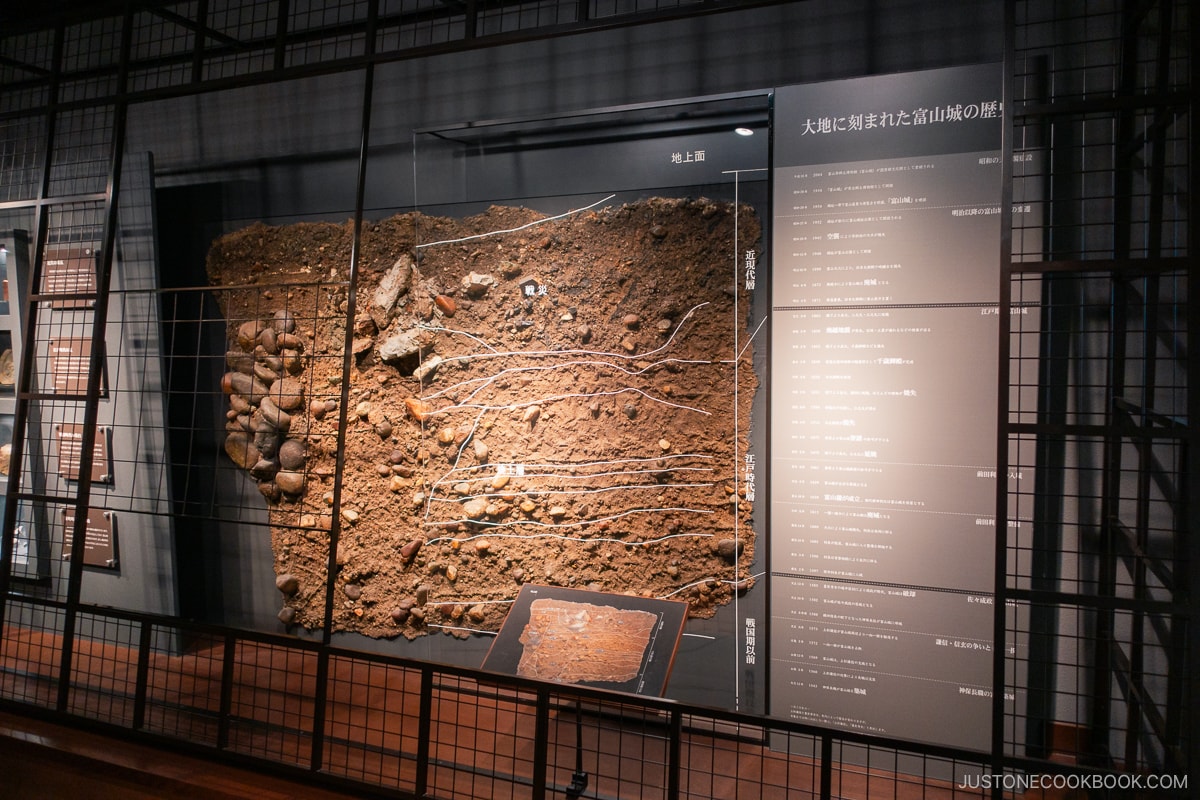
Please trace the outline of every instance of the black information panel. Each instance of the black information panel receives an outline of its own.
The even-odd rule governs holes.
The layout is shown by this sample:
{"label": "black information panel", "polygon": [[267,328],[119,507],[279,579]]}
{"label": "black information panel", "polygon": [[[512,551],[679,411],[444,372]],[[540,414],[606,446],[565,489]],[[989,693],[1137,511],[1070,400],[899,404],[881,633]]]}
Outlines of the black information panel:
{"label": "black information panel", "polygon": [[772,714],[807,722],[942,744],[989,748],[996,481],[996,410],[1001,185],[1001,71],[986,65],[780,89],[776,94],[772,316]]}
{"label": "black information panel", "polygon": [[482,665],[482,669],[531,678],[591,686],[659,697],[665,692],[687,616],[687,603],[555,586],[525,584],[522,588]]}

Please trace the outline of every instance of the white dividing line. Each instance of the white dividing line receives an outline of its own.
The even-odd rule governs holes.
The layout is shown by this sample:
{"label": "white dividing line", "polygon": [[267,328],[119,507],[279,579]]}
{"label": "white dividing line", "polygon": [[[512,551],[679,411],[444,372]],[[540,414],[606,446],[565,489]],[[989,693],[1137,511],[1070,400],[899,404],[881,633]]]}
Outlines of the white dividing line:
{"label": "white dividing line", "polygon": [[615,194],[610,195],[590,205],[581,208],[568,211],[562,214],[537,220],[514,228],[483,233],[456,239],[439,241],[416,245],[416,249],[448,244],[453,244],[485,238],[492,236],[518,232],[551,221],[564,218],[596,207],[614,198]]}

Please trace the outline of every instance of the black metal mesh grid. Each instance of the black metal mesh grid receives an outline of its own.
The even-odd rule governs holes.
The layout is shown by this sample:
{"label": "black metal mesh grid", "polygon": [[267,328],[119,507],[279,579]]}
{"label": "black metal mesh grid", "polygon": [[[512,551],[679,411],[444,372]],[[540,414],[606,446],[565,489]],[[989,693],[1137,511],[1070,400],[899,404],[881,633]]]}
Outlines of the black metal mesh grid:
{"label": "black metal mesh grid", "polygon": [[[19,36],[0,36],[0,78],[0,85],[20,84],[32,81],[44,81],[54,69],[54,44],[56,36],[54,29],[48,28]],[[19,108],[29,108],[24,105],[18,105]]]}
{"label": "black metal mesh grid", "polygon": [[[1173,711],[1181,696],[1183,623],[1177,616],[1176,579],[1186,568],[1181,558],[1185,517],[1179,494],[1186,468],[1183,424],[1187,417],[1185,284],[1180,274],[1151,272],[1129,280],[1104,272],[1063,272],[1041,277],[1047,298],[1039,326],[1013,328],[1031,344],[1015,354],[1041,366],[1037,385],[1056,387],[1030,409],[1014,408],[1011,418],[1030,431],[1011,439],[1012,469],[1042,475],[1016,492],[1016,515],[1024,524],[1010,531],[1009,588],[1033,593],[1022,623],[1009,630],[1010,638],[1029,641],[1029,660],[1013,659],[1027,676],[1034,706],[1016,708],[1010,746],[1028,742],[1087,764],[1116,762],[1146,771],[1177,763],[1168,743],[1178,738],[1180,721]],[[1036,602],[1041,593],[1058,593],[1059,602]]]}
{"label": "black metal mesh grid", "polygon": [[71,662],[71,690],[67,709],[69,713],[126,727],[132,724],[138,683],[136,651],[132,652],[125,643],[138,641],[138,624],[127,620],[83,613],[76,617],[76,631]]}
{"label": "black metal mesh grid", "polygon": [[981,791],[961,788],[968,785],[965,777],[978,771],[977,765],[960,763],[952,760],[929,757],[919,757],[892,749],[858,744],[835,744],[832,753],[835,763],[832,779],[834,797],[901,798],[915,796],[956,798],[960,797],[985,796]]}
{"label": "black metal mesh grid", "polygon": [[100,69],[113,66],[119,63],[121,52],[122,19],[118,16],[99,18],[67,26],[65,34],[64,53],[62,69],[66,74]]}
{"label": "black metal mesh grid", "polygon": [[[31,419],[37,422],[26,431],[31,440],[28,447],[44,446],[31,439],[36,438],[47,443],[50,439],[47,434],[67,425],[83,425],[84,407],[76,401],[83,398],[89,366],[85,359],[91,352],[91,342],[96,332],[95,305],[95,286],[89,292],[82,288],[44,302],[25,335],[35,342],[35,360],[31,367]],[[49,207],[47,245],[42,257],[47,261],[63,261],[75,259],[81,270],[96,269],[104,209],[102,203],[65,203]],[[53,288],[45,266],[34,290],[39,294]],[[53,351],[56,344],[65,349]]]}
{"label": "black metal mesh grid", "polygon": [[[261,500],[255,495],[248,498],[246,486],[252,493],[255,481],[249,471],[253,464],[235,464],[234,455],[213,441],[210,431],[218,430],[251,432],[246,416],[235,409],[222,382],[224,374],[235,371],[226,353],[237,351],[237,331],[244,325],[269,320],[277,309],[292,315],[305,343],[298,357],[306,367],[296,377],[303,385],[305,401],[340,403],[340,386],[335,383],[315,384],[313,364],[326,361],[339,375],[344,361],[341,349],[316,351],[312,337],[313,331],[338,329],[345,315],[329,305],[329,297],[346,291],[344,282],[275,286],[264,295],[260,286],[160,293],[167,359],[163,378],[176,512],[195,517],[261,522]],[[313,434],[304,437],[310,447],[333,453],[340,448],[335,436]],[[245,313],[227,319],[221,308],[244,308]],[[333,477],[305,474],[306,481]],[[271,298],[288,298],[281,306]],[[299,525],[301,514],[291,521]]]}
{"label": "black metal mesh grid", "polygon": [[702,0],[590,0],[588,4],[588,16],[593,19],[639,13],[660,12],[681,9],[701,4]]}
{"label": "black metal mesh grid", "polygon": [[276,644],[239,641],[233,653],[232,695],[228,718],[228,750],[282,764],[303,765],[310,763],[316,689],[317,656],[315,652],[300,650]]}
{"label": "black metal mesh grid", "polygon": [[19,87],[6,87],[4,92],[0,92],[0,113],[27,113],[43,110],[49,102],[50,93],[49,86],[42,84]]}
{"label": "black metal mesh grid", "polygon": [[267,48],[246,49],[232,48],[234,52],[211,55],[204,60],[201,80],[212,81],[243,76],[272,69],[274,64],[274,50]]}
{"label": "black metal mesh grid", "polygon": [[[66,511],[75,504],[74,484],[80,478],[78,436],[85,424],[85,408],[75,400],[83,395],[90,367],[87,359],[96,325],[91,305],[95,295],[76,294],[63,303],[72,307],[65,311],[58,302],[48,302],[24,332],[36,342],[23,444],[24,459],[12,473],[19,476],[19,489],[27,495],[20,499],[16,525],[26,541],[25,559],[13,572],[20,577],[42,581],[38,590],[41,596],[66,599],[64,555],[69,552]],[[46,209],[49,246],[45,250],[47,264],[65,263],[69,251],[86,272],[94,273],[96,258],[95,244],[103,207],[93,202],[53,206]],[[40,293],[49,283],[43,280],[34,289]]]}
{"label": "black metal mesh grid", "polygon": [[1010,404],[1010,468],[1037,476],[1017,491],[1012,505],[1022,527],[1010,529],[1008,587],[1018,597],[1019,613],[1010,619],[1008,637],[1029,645],[1011,657],[1009,680],[1023,675],[1029,701],[1017,705],[1006,735],[1009,747],[1079,763],[1139,770],[1182,769],[1180,704],[1186,672],[1180,585],[1188,524],[1185,497],[1188,391],[1188,321],[1186,268],[1190,121],[1185,113],[1191,54],[1186,47],[1189,4],[1167,0],[1131,9],[1103,3],[1017,3],[1017,140],[1045,155],[1018,165],[1013,194],[1040,198],[1036,214],[1014,216],[1014,262],[1050,262],[1016,274],[1013,296],[1042,295],[1037,318],[1013,318],[1013,397],[1037,396],[1037,401]]}
{"label": "black metal mesh grid", "polygon": [[[1153,41],[1163,33],[1164,9],[1166,28],[1175,46],[1167,57],[1169,81],[1174,87],[1187,83],[1186,36],[1182,35],[1188,23],[1186,4],[1175,1],[1147,4],[1128,16],[1119,3],[1085,2],[1017,2],[1018,53],[1027,57],[1025,68],[1017,70],[1018,85],[1036,86],[1060,100],[1095,99],[1111,96],[1123,84],[1132,90],[1155,90],[1158,55]],[[1131,43],[1139,46],[1129,49]]]}
{"label": "black metal mesh grid", "polygon": [[54,142],[51,158],[49,195],[62,197],[106,191],[112,162],[112,140],[115,121],[113,108],[108,106],[96,106],[61,112],[56,119]]}
{"label": "black metal mesh grid", "polygon": [[34,116],[0,121],[0,173],[6,177],[0,184],[0,201],[32,200],[36,198],[40,190],[40,178],[45,158],[44,143],[47,119],[43,116]]}
{"label": "black metal mesh grid", "polygon": [[330,773],[366,783],[411,792],[416,790],[416,760],[420,744],[420,707],[421,671],[396,665],[335,656],[330,658],[324,768]]}
{"label": "black metal mesh grid", "polygon": [[14,554],[11,574],[18,582],[37,582],[36,596],[60,599],[64,596],[60,586],[54,579],[53,563],[61,557],[61,534],[53,525],[55,507],[23,500],[17,503],[13,541]]}
{"label": "black metal mesh grid", "polygon": [[182,3],[159,11],[136,13],[133,18],[130,57],[132,61],[150,61],[190,55],[195,45],[197,34],[187,26],[191,15],[195,13],[195,3]]}
{"label": "black metal mesh grid", "polygon": [[[1012,242],[1013,261],[1041,261],[1045,256],[1045,240],[1044,231],[1049,210],[1049,205],[1046,198],[1046,173],[1043,154],[1040,150],[1040,131],[1031,126],[1023,132],[1025,136],[1014,152],[1013,167]],[[1038,302],[1038,297],[1015,292],[1013,302]]]}
{"label": "black metal mesh grid", "polygon": [[176,63],[130,71],[128,87],[130,92],[144,92],[182,86],[188,83],[192,78],[193,71],[190,64]]}
{"label": "black metal mesh grid", "polygon": [[7,600],[4,635],[0,639],[0,654],[2,661],[0,672],[0,697],[15,702],[41,708],[52,708],[56,707],[62,649],[62,634],[65,615],[62,607],[51,607],[32,602],[24,602],[11,598]]}
{"label": "black metal mesh grid", "polygon": [[[1181,2],[1153,3],[1129,19],[1107,4],[1017,3],[1017,63],[1015,73],[1018,109],[1018,140],[1030,136],[1053,153],[1039,169],[1017,173],[1019,182],[1040,181],[1048,202],[1044,219],[1030,218],[1032,226],[1046,225],[1046,244],[1053,258],[1109,258],[1114,251],[1126,257],[1158,256],[1157,242],[1164,242],[1168,253],[1184,244],[1189,123],[1185,110],[1188,54],[1185,44],[1189,19]],[[1019,238],[1014,241],[1014,256],[1031,255]],[[1160,14],[1165,7],[1169,32],[1164,36]],[[1100,102],[1102,110],[1088,111],[1084,101]],[[1014,226],[1019,230],[1027,223],[1018,217]],[[1156,164],[1162,167],[1153,182]]]}
{"label": "black metal mesh grid", "polygon": [[[169,478],[164,449],[165,443],[160,389],[152,379],[148,385],[132,382],[138,376],[154,376],[158,374],[157,353],[121,346],[116,352],[108,351],[110,367],[108,371],[113,384],[99,420],[97,436],[103,440],[104,468],[95,475],[105,479],[94,482],[92,488],[92,504],[114,509],[140,509],[157,514],[169,514]],[[119,344],[124,345],[141,332],[150,333],[155,321],[136,321],[125,317],[125,335]],[[140,299],[126,295],[115,299],[127,307]],[[142,341],[155,341],[152,336]]]}
{"label": "black metal mesh grid", "polygon": [[517,798],[530,796],[530,783],[536,767],[535,733],[536,725],[536,699],[532,693],[503,691],[469,678],[445,676],[436,682],[432,695],[433,718],[429,732],[428,794],[453,798],[486,797]]}
{"label": "black metal mesh grid", "polygon": [[348,59],[363,55],[366,51],[366,35],[362,33],[356,33],[340,36],[327,36],[311,41],[290,45],[285,56],[285,66],[290,67]]}
{"label": "black metal mesh grid", "polygon": [[[124,513],[137,511],[164,517],[170,513],[166,423],[163,398],[164,380],[160,297],[157,292],[157,260],[152,201],[147,168],[143,169],[126,168],[123,178],[124,189],[119,214],[119,249],[114,261],[105,328],[107,401],[98,407],[97,422],[105,450],[103,464],[92,487],[92,504]],[[152,544],[144,541],[140,546],[170,551],[169,540]],[[151,529],[155,526],[148,521],[138,529]],[[156,527],[166,529],[170,525],[161,520]],[[127,168],[137,160],[128,159]]]}
{"label": "black metal mesh grid", "polygon": [[378,53],[393,53],[414,48],[442,45],[465,38],[467,18],[464,9],[441,5],[434,0],[380,0],[380,19],[376,47]]}
{"label": "black metal mesh grid", "polygon": [[245,2],[228,2],[209,5],[206,24],[219,35],[244,42],[274,35],[279,14],[279,4],[273,0],[264,2],[249,3]]}
{"label": "black metal mesh grid", "polygon": [[146,703],[142,727],[145,731],[214,748],[219,744],[222,672],[226,648],[225,640],[206,634],[194,634],[185,629],[164,625],[153,625],[151,631],[147,660]]}
{"label": "black metal mesh grid", "polygon": [[820,742],[812,736],[772,731],[764,727],[742,725],[691,717],[685,718],[681,754],[681,795],[688,798],[753,796],[768,800],[787,800],[818,797],[820,788]]}
{"label": "black metal mesh grid", "polygon": [[616,702],[585,702],[575,705],[565,698],[556,698],[549,740],[548,762],[553,768],[548,775],[550,785],[565,787],[570,785],[577,763],[590,775],[589,786],[600,796],[626,797],[635,795],[648,798],[668,796],[669,776],[669,719],[663,714],[651,713]]}
{"label": "black metal mesh grid", "polygon": [[[170,355],[165,364],[164,382],[171,465],[174,469],[173,502],[176,513],[192,516],[221,517],[222,479],[236,477],[236,467],[207,441],[196,438],[195,432],[213,424],[224,412],[221,401],[220,379],[224,369],[224,358],[212,344],[225,342],[227,324],[207,291],[165,293],[161,298],[164,323],[164,347]],[[238,516],[235,508],[233,518]]]}
{"label": "black metal mesh grid", "polygon": [[521,3],[480,3],[478,15],[478,35],[495,35],[537,27],[570,24],[579,21],[580,3],[561,0],[532,0]]}
{"label": "black metal mesh grid", "polygon": [[[1149,714],[1164,724],[1178,725],[1180,709],[1149,698],[1167,698],[1176,696],[1168,663],[1180,655],[1158,643],[1182,634],[1168,611],[1147,616],[1134,611],[1117,611],[1112,618],[1114,633],[1110,641],[1095,634],[1097,627],[1104,624],[1105,610],[1087,595],[1078,597],[1078,603],[1021,604],[1025,619],[1042,620],[1032,633],[1029,659],[1013,659],[1013,666],[1023,671],[1051,671],[1055,678],[1038,700],[1054,710],[1055,724],[1044,727],[1041,718],[1018,710],[1008,722],[1015,738],[1009,745],[1020,749],[1032,742],[1070,763],[1103,763],[1118,753],[1126,763],[1123,770],[1146,773],[1181,770],[1174,754],[1163,751],[1160,737],[1126,732],[1138,729],[1126,715]],[[1116,659],[1140,658],[1142,683],[1150,690],[1145,707],[1137,707],[1118,701],[1102,713],[1112,715],[1111,721],[1097,720],[1095,698],[1099,689],[1118,699],[1123,689],[1115,672],[1099,679],[1093,669],[1099,647],[1103,647]],[[1054,620],[1064,630],[1046,635],[1047,620]],[[1160,630],[1150,637],[1142,634],[1152,625]],[[1012,629],[1010,635],[1030,634],[1026,629]],[[1038,755],[1037,748],[1019,755]]]}
{"label": "black metal mesh grid", "polygon": [[[1119,233],[1107,230],[1116,214],[1116,205],[1106,191],[1112,192],[1112,182],[1106,173],[1115,161],[1110,158],[1122,133],[1115,128],[1110,117],[1081,114],[1066,123],[1057,126],[1055,143],[1066,143],[1067,172],[1074,171],[1077,175],[1063,191],[1068,200],[1046,209],[1046,217],[1054,221],[1054,230],[1048,246],[1040,237],[1036,225],[1018,226],[1032,238],[1017,240],[1017,254],[1026,256],[1047,251],[1059,258],[1081,256],[1103,260],[1114,249],[1136,256],[1149,252],[1149,241],[1160,234],[1147,223],[1151,219],[1164,219],[1161,233],[1166,240],[1175,242],[1180,252],[1183,244],[1181,228],[1187,219],[1171,212],[1172,204],[1167,204],[1168,214],[1154,215],[1147,187],[1138,183],[1139,177],[1134,174],[1130,196],[1131,221],[1126,232]],[[1097,52],[1097,45],[1113,44],[1118,23],[1110,12],[1098,11],[1102,6],[1093,4],[1083,11],[1096,23],[1077,24],[1082,17],[1059,14],[1055,4],[1026,3],[1019,6],[1028,16],[1021,25],[1032,39],[1038,26],[1045,25],[1055,40],[1061,39],[1065,46],[1055,45],[1050,55],[1053,96],[1057,98],[1091,98],[1111,93],[1117,81],[1111,64],[1115,46],[1108,48],[1110,57],[1093,64],[1087,54]],[[1091,366],[1104,367],[1106,363],[1100,355],[1091,356],[1090,343],[1101,339],[1107,333],[1093,334],[1090,329],[1081,339],[1086,353],[1083,366],[1071,365],[1078,377],[1076,387],[1103,387],[1100,383],[1091,383],[1099,373]],[[64,98],[95,98],[107,91],[114,91],[113,84],[106,78],[83,78],[64,86]],[[1167,127],[1172,130],[1169,144],[1171,167],[1167,173],[1178,187],[1181,174],[1176,157],[1182,158],[1186,134],[1178,119]],[[1115,615],[1114,626],[1118,648],[1136,644],[1134,633],[1137,623],[1133,612],[1121,611]],[[1063,434],[1063,447],[1078,448],[1078,463],[1086,465],[1099,463],[1090,459],[1100,445],[1100,440]],[[603,14],[603,7],[611,8],[613,13],[625,13],[681,5],[647,2],[595,3],[592,9],[593,15]],[[1060,639],[1062,653],[1094,650],[1097,641],[1086,636],[1065,634]],[[1105,277],[1100,288],[1101,298],[1093,298],[1095,282],[1088,282],[1084,293],[1087,297],[1078,307],[1093,307],[1097,311],[1107,307],[1108,299],[1102,295],[1112,290]],[[1035,328],[1019,333],[1021,345],[1016,351],[1020,360],[1030,359],[1034,351]],[[1127,568],[1120,566],[1115,577],[1118,596],[1125,598],[1136,581]],[[235,74],[239,56],[213,50],[212,60],[215,65],[235,64],[235,69],[228,72],[217,69],[212,73],[227,76]],[[1017,449],[1016,465],[1037,463],[1032,454],[1032,440],[1023,439]],[[889,788],[906,783],[882,773],[874,782],[872,791],[887,794]],[[1144,66],[1150,62],[1141,57],[1134,86],[1149,86],[1151,71]],[[1087,481],[1091,479],[1091,466],[1069,467],[1070,480]],[[73,31],[75,46],[87,51],[92,29]],[[33,102],[20,93],[29,92],[29,97],[35,96],[39,89],[5,93],[7,103]],[[1153,765],[1162,755],[1151,752],[1136,753],[1132,763]],[[103,68],[108,56],[98,53],[88,55],[77,64],[95,64],[96,68]],[[1080,517],[1086,517],[1091,511],[1085,504],[1094,498],[1082,490],[1078,493]],[[1132,124],[1134,130],[1149,132],[1148,116],[1135,113]],[[1084,523],[1066,522],[1063,528],[1068,532],[1075,526],[1087,536],[1092,536],[1089,518]],[[314,59],[339,57],[335,48],[310,51]],[[1060,188],[1053,183],[1051,169],[1044,175],[1030,175],[1030,181],[1046,180],[1056,192]],[[1176,57],[1171,60],[1172,83],[1178,81],[1182,60]],[[1168,439],[1165,444],[1168,451],[1159,459],[1173,464],[1175,444]],[[1128,361],[1131,372],[1141,373],[1148,364],[1135,358]],[[1100,163],[1103,168],[1094,173],[1078,169],[1086,157],[1089,164]],[[95,182],[86,175],[78,184],[80,191],[90,191]],[[1098,412],[1090,408],[1074,409],[1070,411],[1081,419]],[[1071,603],[1062,603],[1053,607],[1060,616],[1071,612]],[[1031,542],[1026,549],[1023,538],[1017,537],[1018,548],[1033,553],[1039,546]],[[1066,654],[1055,664],[1060,667],[1070,667],[1077,662]],[[267,59],[269,52],[265,49],[244,64],[253,69],[257,58]],[[1066,623],[1064,631],[1087,630],[1086,620],[1071,627],[1072,623]],[[1022,421],[1038,407],[1018,406]],[[863,773],[850,770],[845,773],[849,782],[862,779]],[[884,762],[883,773],[888,773],[889,749],[880,748]],[[1032,15],[1041,13],[1044,8],[1053,21],[1034,20]],[[1157,666],[1151,666],[1150,677],[1152,682],[1163,675]],[[1152,387],[1150,400],[1154,401],[1160,395],[1161,383]],[[269,23],[260,27],[264,38],[270,38],[272,27]],[[174,65],[168,73],[178,80],[183,68]],[[1020,494],[1019,503],[1034,499],[1034,492]],[[1140,453],[1127,443],[1124,448],[1131,457]],[[1041,55],[1036,46],[1027,46],[1030,55]],[[1091,317],[1087,310],[1073,313],[1077,317]],[[1071,579],[1083,586],[1088,580],[1076,577]],[[185,10],[192,14],[196,4],[188,4]],[[253,36],[259,36],[259,30],[252,21]],[[1176,192],[1180,207],[1184,202],[1182,193]],[[1020,635],[1025,629],[1017,627],[1010,632]],[[523,6],[535,8],[542,4],[528,3]],[[63,192],[70,192],[70,186],[59,186]],[[1152,583],[1150,587],[1152,595],[1158,588]],[[1072,143],[1072,137],[1079,137],[1079,144]],[[871,773],[867,771],[865,780],[870,782]],[[1127,251],[1121,241],[1129,241]],[[1124,743],[1117,741],[1116,746],[1120,749]],[[306,63],[302,58],[293,63]],[[1162,500],[1151,499],[1152,505]],[[1022,283],[1032,287],[1033,281]],[[1056,298],[1050,305],[1058,305]],[[1135,463],[1129,458],[1125,463]],[[1129,494],[1128,500],[1137,496]],[[1181,388],[1177,381],[1173,386]]]}
{"label": "black metal mesh grid", "polygon": [[[1012,383],[1021,400],[1010,408],[1010,421],[1016,424],[1098,425],[1104,423],[1107,413],[1102,399],[1108,386],[1108,347],[1111,323],[1110,306],[1111,288],[1105,275],[1093,273],[1020,276],[1015,292],[1043,296],[1037,315],[1013,316]],[[1051,386],[1058,401],[1052,406],[1042,386]],[[1027,399],[1032,393],[1036,398],[1036,404],[1029,403]],[[1068,395],[1074,400],[1068,405],[1065,401]]]}
{"label": "black metal mesh grid", "polygon": [[284,61],[286,68],[347,59],[365,54],[367,37],[364,30],[350,30],[350,26],[365,24],[368,16],[369,6],[366,0],[339,0],[335,2],[311,2],[304,0],[289,4],[286,24],[289,31],[296,34],[311,34],[287,46]]}
{"label": "black metal mesh grid", "polygon": [[[390,664],[378,656],[331,653],[327,691],[316,684],[317,652],[299,651],[285,640],[250,640],[196,631],[97,609],[78,614],[70,692],[70,710],[115,725],[308,770],[318,703],[323,703],[323,774],[364,786],[466,800],[561,796],[578,777],[587,778],[585,797],[648,798],[671,796],[675,786],[682,798],[743,797],[777,800],[804,798],[983,798],[1003,776],[1004,798],[1062,798],[1062,787],[1098,776],[1049,762],[1017,762],[1001,776],[991,774],[988,755],[909,748],[900,743],[798,728],[790,723],[680,707],[658,700],[574,692],[570,687],[536,689],[509,678],[467,675],[462,669]],[[62,608],[10,602],[9,609],[23,619],[40,614],[43,628],[23,626],[0,646],[0,696],[53,709],[58,692],[53,675],[61,660]],[[1061,751],[1086,754],[1088,732],[1077,726],[1056,732]],[[1083,710],[1085,686],[1062,684],[1054,701],[1061,707]],[[1054,663],[1084,657],[1093,644],[1084,637],[1060,644]],[[144,713],[137,712],[138,685],[145,685]],[[132,679],[139,664],[145,664],[145,683]],[[1130,618],[1119,614],[1118,628],[1133,629]],[[418,760],[427,746],[428,762]],[[545,729],[544,745],[535,735]]]}
{"label": "black metal mesh grid", "polygon": [[1063,555],[1063,566],[1056,571],[1053,584],[1040,583],[1036,588],[1075,594],[1087,594],[1095,591],[1095,572],[1085,566],[1088,554],[1096,552],[1094,509],[1101,495],[1100,483],[1102,478],[1100,455],[1103,442],[1098,438],[1065,435],[1019,436],[1012,451],[1018,455],[1012,462],[1012,468],[1033,474],[1038,467],[1039,445],[1052,451],[1064,453],[1071,462],[1059,471],[1063,500],[1052,487],[1040,487],[1032,481],[1025,482],[1015,500],[1021,527],[1010,528],[1010,566],[1008,580],[1011,589],[1031,589],[1036,578],[1044,574],[1048,561],[1056,562]]}
{"label": "black metal mesh grid", "polygon": [[292,1],[288,8],[289,29],[294,30],[320,30],[334,28],[350,23],[365,21],[368,15],[369,7],[367,0],[302,0]]}
{"label": "black metal mesh grid", "polygon": [[62,81],[59,87],[58,98],[61,103],[68,104],[74,104],[103,99],[117,94],[119,90],[118,77],[109,73],[96,76]]}

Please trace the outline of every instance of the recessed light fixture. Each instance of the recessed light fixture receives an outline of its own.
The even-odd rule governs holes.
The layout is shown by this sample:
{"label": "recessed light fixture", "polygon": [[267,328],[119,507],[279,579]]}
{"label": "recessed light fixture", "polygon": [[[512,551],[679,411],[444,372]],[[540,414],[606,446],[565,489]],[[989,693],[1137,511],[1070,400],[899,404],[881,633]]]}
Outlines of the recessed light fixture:
{"label": "recessed light fixture", "polygon": [[736,134],[743,136],[751,136],[755,133],[751,128],[745,127],[738,127],[734,129]]}

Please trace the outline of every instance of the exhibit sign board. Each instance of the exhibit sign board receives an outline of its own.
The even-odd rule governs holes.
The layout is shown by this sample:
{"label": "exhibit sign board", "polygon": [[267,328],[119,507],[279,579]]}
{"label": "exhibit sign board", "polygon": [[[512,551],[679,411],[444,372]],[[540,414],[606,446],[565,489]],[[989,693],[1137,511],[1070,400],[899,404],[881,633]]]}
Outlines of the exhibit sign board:
{"label": "exhibit sign board", "polygon": [[[80,481],[84,436],[84,425],[75,423],[59,423],[54,426],[57,447],[58,473],[65,481]],[[91,480],[95,483],[113,483],[111,464],[110,446],[111,430],[106,427],[97,427],[95,434],[91,467]]]}
{"label": "exhibit sign board", "polygon": [[[92,339],[84,337],[57,337],[49,340],[51,391],[59,395],[81,396],[86,394],[91,365]],[[100,395],[107,396],[107,385],[103,371],[101,372]]]}
{"label": "exhibit sign board", "polygon": [[1000,67],[984,65],[781,88],[775,96],[771,394],[772,715],[811,723],[927,742],[987,749],[990,745],[996,470],[996,432],[1002,116]]}
{"label": "exhibit sign board", "polygon": [[[115,516],[112,512],[104,509],[88,507],[84,528],[84,542],[83,563],[88,566],[116,569],[118,567]],[[72,508],[65,508],[61,510],[62,519],[63,541],[62,556],[63,560],[70,560],[73,550],[73,533],[76,522],[76,511]]]}
{"label": "exhibit sign board", "polygon": [[47,248],[44,255],[43,294],[49,296],[49,306],[54,309],[79,309],[94,307],[97,281],[97,251],[89,247],[75,248]]}
{"label": "exhibit sign board", "polygon": [[685,602],[556,586],[527,584],[522,587],[481,668],[521,677],[598,687],[651,696],[661,696],[665,691],[689,609]]}

